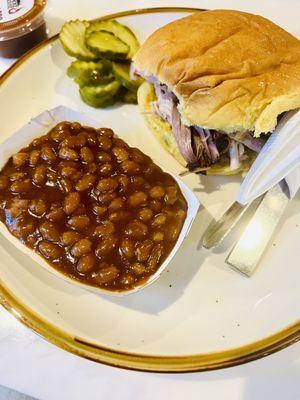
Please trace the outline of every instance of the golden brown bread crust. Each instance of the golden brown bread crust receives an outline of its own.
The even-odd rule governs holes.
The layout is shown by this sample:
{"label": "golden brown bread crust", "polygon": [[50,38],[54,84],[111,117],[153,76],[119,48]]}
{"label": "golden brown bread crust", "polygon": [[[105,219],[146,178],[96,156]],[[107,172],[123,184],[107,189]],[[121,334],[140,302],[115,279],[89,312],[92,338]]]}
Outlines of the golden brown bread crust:
{"label": "golden brown bread crust", "polygon": [[197,13],[173,22],[159,29],[150,36],[135,55],[134,64],[137,69],[149,75],[153,74],[163,83],[167,84],[179,98],[179,107],[184,122],[188,125],[197,125],[207,128],[220,130],[228,133],[243,130],[255,131],[255,135],[273,130],[276,124],[278,115],[282,112],[300,107],[300,44],[299,40],[272,22],[260,16],[232,10],[214,10]]}

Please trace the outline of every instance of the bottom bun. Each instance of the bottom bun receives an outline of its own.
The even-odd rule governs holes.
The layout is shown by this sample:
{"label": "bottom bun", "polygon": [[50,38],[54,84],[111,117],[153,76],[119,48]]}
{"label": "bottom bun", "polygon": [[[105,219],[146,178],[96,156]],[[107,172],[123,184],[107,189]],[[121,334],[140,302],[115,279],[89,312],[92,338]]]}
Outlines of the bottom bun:
{"label": "bottom bun", "polygon": [[152,108],[151,103],[156,100],[156,97],[153,85],[147,82],[145,82],[139,87],[137,95],[138,104],[143,114],[143,116],[149,128],[161,145],[182,165],[186,167],[187,163],[182,156],[179,150],[170,125],[167,121],[165,121],[155,113]]}

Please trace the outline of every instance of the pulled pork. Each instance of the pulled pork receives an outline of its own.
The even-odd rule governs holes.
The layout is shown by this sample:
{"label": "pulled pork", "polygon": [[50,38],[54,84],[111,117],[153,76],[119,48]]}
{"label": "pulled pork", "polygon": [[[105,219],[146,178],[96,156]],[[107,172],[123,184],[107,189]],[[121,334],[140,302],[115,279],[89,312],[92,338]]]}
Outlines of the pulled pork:
{"label": "pulled pork", "polygon": [[157,100],[152,103],[153,111],[170,124],[180,152],[187,163],[187,167],[191,170],[196,168],[204,171],[220,160],[220,157],[224,154],[228,155],[230,162],[230,169],[234,170],[240,167],[242,160],[247,156],[245,153],[245,147],[259,153],[265,142],[264,139],[253,137],[250,132],[246,132],[233,134],[226,134],[218,131],[206,129],[198,126],[187,126],[182,123],[180,114],[178,110],[178,100],[174,93],[169,89],[167,85],[160,83],[154,75],[147,76],[137,71],[133,71],[131,75],[138,74],[154,85]]}

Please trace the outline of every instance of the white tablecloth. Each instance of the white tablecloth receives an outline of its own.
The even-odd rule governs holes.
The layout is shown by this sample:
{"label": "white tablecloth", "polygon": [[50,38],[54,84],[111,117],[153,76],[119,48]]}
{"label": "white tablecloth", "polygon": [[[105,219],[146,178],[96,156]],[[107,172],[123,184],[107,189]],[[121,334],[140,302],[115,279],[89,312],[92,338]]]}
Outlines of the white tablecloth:
{"label": "white tablecloth", "polygon": [[[7,386],[40,399],[63,400],[115,399],[120,398],[124,400],[180,399],[265,400],[296,400],[300,399],[300,343],[263,359],[237,367],[223,370],[202,373],[180,374],[154,374],[122,370],[94,363],[67,353],[48,343],[23,326],[4,310],[0,308],[0,385]],[[164,0],[142,0],[138,1],[120,0],[101,1],[93,0],[48,0],[47,19],[51,34],[55,33],[64,20],[74,18],[94,18],[101,15],[127,9],[162,6],[188,6],[204,8],[232,8],[257,13],[268,17],[294,33],[300,37],[300,0],[197,0]],[[0,74],[11,64],[0,58]]]}

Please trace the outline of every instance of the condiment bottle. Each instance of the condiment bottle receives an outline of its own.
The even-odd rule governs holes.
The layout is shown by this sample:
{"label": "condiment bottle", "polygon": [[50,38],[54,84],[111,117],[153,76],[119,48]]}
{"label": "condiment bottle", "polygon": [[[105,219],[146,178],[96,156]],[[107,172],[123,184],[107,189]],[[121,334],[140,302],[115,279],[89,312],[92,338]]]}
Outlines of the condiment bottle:
{"label": "condiment bottle", "polygon": [[46,0],[0,0],[0,57],[11,58],[15,58],[19,57],[47,37],[46,26],[43,13],[46,4]]}

